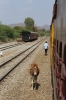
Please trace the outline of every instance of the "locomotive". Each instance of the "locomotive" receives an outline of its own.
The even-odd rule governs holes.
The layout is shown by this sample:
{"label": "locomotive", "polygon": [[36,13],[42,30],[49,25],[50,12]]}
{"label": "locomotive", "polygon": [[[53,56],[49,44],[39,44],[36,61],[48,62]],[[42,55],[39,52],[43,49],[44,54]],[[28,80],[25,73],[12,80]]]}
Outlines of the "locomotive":
{"label": "locomotive", "polygon": [[53,94],[54,100],[66,100],[66,0],[55,0],[55,2],[53,8],[53,14],[51,23],[50,28],[50,56],[51,66],[52,76],[53,86],[52,84],[53,88]]}
{"label": "locomotive", "polygon": [[22,33],[22,40],[26,42],[29,41],[33,40],[38,39],[38,33],[36,32],[24,31]]}

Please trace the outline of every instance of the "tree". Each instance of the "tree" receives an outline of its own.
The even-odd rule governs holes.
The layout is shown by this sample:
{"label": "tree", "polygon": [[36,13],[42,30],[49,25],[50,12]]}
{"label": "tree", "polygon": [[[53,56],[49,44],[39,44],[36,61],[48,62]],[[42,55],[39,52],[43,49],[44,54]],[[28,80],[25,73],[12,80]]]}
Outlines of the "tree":
{"label": "tree", "polygon": [[6,42],[12,40],[13,40],[18,37],[19,37],[18,32],[14,29],[6,25],[0,24],[0,41]]}
{"label": "tree", "polygon": [[14,29],[19,33],[23,32],[22,31],[22,27],[18,26],[16,26],[12,29]]}
{"label": "tree", "polygon": [[34,28],[34,20],[31,18],[29,17],[25,19],[24,23],[27,29],[33,30]]}

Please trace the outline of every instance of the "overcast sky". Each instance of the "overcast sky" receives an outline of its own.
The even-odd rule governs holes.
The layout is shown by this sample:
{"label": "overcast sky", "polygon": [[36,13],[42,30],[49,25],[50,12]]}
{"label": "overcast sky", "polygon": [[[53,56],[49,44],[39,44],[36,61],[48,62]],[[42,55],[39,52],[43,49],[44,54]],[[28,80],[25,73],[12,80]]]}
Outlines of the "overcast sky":
{"label": "overcast sky", "polygon": [[1,20],[3,24],[8,24],[6,25],[11,24],[20,23],[24,23],[25,18],[29,17],[33,18],[34,22],[35,20],[35,25],[42,26],[46,24],[50,25],[52,17],[53,3],[54,5],[55,0],[0,0],[0,22]]}

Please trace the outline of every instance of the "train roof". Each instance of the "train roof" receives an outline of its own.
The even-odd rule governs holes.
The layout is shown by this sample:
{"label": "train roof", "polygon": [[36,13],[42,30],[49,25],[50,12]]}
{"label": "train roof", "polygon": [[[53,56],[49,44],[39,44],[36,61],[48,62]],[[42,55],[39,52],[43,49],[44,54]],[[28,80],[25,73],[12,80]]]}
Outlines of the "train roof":
{"label": "train roof", "polygon": [[36,32],[30,32],[33,33],[38,33]]}
{"label": "train roof", "polygon": [[28,31],[24,31],[21,33],[27,33],[38,34],[38,32],[34,32]]}

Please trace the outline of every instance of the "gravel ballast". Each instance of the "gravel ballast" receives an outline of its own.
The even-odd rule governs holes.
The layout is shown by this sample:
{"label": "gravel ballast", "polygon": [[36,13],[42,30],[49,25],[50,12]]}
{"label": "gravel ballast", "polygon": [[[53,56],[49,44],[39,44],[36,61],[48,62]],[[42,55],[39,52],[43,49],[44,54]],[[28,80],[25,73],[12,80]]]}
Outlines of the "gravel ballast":
{"label": "gravel ballast", "polygon": [[[52,89],[51,78],[51,74],[50,59],[50,49],[49,47],[48,54],[47,56],[44,55],[44,51],[43,46],[44,43],[43,43],[28,57],[27,58],[27,59],[23,61],[24,62],[20,64],[13,72],[9,74],[7,78],[5,79],[4,80],[1,84],[0,82],[0,100],[52,100]],[[39,74],[37,82],[38,82],[38,88],[37,90],[33,89],[35,90],[31,90],[31,77],[29,73],[29,68],[31,63],[37,63],[39,67],[40,71],[40,74]],[[47,40],[50,45],[50,38],[47,39]]]}

